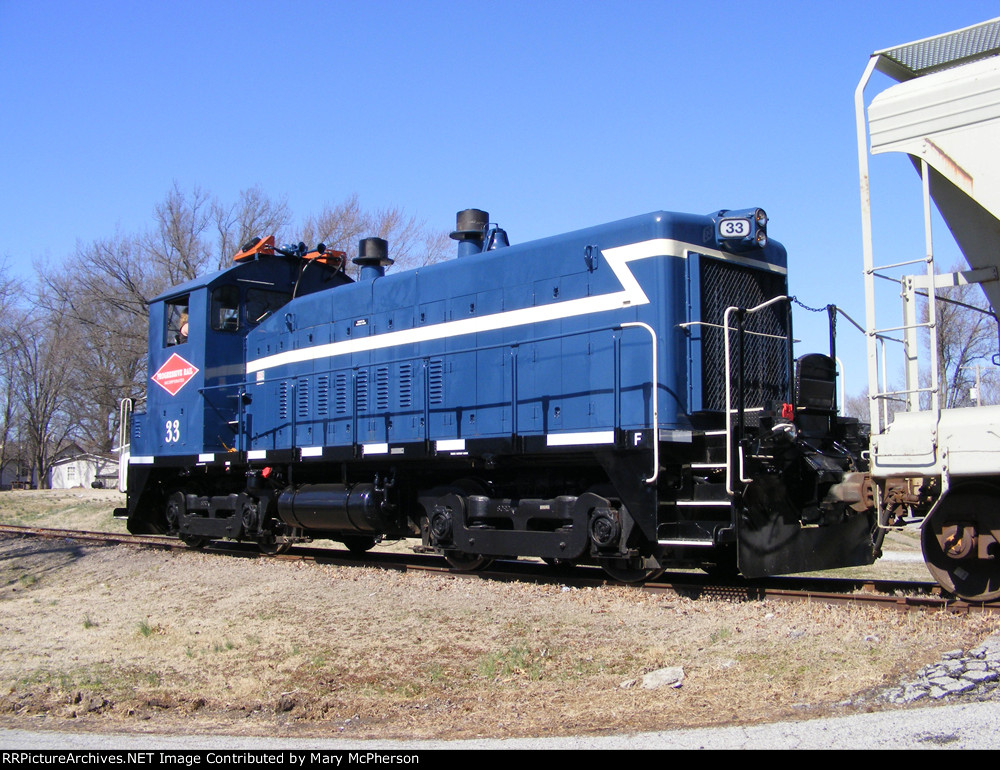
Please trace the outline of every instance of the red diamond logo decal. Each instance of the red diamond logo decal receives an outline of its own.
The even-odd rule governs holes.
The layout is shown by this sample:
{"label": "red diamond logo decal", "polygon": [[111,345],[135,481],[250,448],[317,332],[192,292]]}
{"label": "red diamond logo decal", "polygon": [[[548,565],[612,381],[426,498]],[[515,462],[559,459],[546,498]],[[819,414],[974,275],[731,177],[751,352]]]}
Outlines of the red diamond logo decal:
{"label": "red diamond logo decal", "polygon": [[188,381],[200,370],[174,352],[170,357],[151,378],[156,383],[163,388],[172,396],[181,390]]}

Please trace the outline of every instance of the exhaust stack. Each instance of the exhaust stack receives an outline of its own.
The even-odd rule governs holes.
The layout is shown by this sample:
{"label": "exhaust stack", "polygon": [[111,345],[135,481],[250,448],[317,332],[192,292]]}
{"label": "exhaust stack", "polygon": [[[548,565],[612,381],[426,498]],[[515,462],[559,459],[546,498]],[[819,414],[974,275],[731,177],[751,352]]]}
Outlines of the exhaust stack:
{"label": "exhaust stack", "polygon": [[456,230],[450,234],[451,238],[458,241],[458,257],[481,253],[486,239],[486,231],[489,221],[489,213],[478,209],[467,209],[456,213]]}
{"label": "exhaust stack", "polygon": [[360,281],[372,281],[385,275],[385,267],[393,265],[394,261],[388,257],[388,244],[386,240],[376,237],[369,237],[359,241],[358,254],[352,261],[361,267],[360,276]]}

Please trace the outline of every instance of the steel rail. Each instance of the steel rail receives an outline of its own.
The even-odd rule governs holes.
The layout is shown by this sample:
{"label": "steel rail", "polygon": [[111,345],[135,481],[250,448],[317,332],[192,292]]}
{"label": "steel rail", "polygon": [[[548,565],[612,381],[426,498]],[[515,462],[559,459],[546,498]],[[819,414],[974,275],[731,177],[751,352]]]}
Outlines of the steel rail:
{"label": "steel rail", "polygon": [[[366,566],[395,571],[433,573],[452,577],[509,582],[519,581],[549,584],[554,583],[575,587],[625,586],[591,565],[556,568],[533,561],[497,561],[490,570],[463,572],[452,569],[437,554],[406,554],[382,552],[352,554],[344,550],[313,546],[296,546],[290,553],[274,555],[260,554],[255,544],[213,540],[203,549],[191,549],[178,539],[165,536],[140,535],[7,525],[0,525],[0,537],[38,537],[68,539],[97,544],[133,545],[171,550],[214,553],[220,555],[306,562],[336,566]],[[629,587],[655,595],[669,595],[695,599],[712,598],[733,601],[800,601],[833,605],[866,605],[901,611],[942,611],[950,613],[1000,612],[1000,602],[969,602],[948,596],[937,583],[884,580],[811,577],[780,577],[752,580],[737,577],[723,580],[698,573],[668,572],[654,582]]]}

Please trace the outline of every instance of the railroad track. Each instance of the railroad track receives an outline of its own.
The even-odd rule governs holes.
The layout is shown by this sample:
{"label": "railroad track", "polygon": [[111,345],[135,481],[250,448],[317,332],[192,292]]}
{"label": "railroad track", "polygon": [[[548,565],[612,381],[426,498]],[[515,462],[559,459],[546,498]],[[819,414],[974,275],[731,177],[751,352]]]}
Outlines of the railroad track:
{"label": "railroad track", "polygon": [[[981,603],[969,602],[949,596],[935,582],[897,581],[816,577],[781,577],[753,580],[714,577],[696,572],[666,572],[658,579],[635,588],[654,594],[680,595],[690,598],[712,598],[736,601],[772,600],[817,602],[831,604],[864,604],[903,611],[936,610],[957,613],[1000,612],[1000,601]],[[427,554],[406,554],[376,551],[359,555],[335,548],[296,546],[288,554],[262,555],[254,544],[225,541],[213,541],[200,550],[227,556],[303,561],[344,566],[366,566],[399,571],[435,572],[465,579],[514,580],[562,584],[574,587],[593,587],[618,584],[597,567],[579,566],[556,568],[534,561],[498,561],[487,571],[459,572],[449,567],[439,556]],[[117,544],[185,551],[192,550],[180,540],[170,537],[0,525],[0,537],[33,537],[60,538],[99,544]]]}

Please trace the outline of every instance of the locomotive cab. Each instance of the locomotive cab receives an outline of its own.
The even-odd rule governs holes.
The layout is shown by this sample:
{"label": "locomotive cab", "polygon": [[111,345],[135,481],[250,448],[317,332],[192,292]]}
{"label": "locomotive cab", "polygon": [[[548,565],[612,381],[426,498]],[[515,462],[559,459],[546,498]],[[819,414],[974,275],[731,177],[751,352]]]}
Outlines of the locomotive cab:
{"label": "locomotive cab", "polygon": [[260,321],[281,309],[291,298],[291,288],[286,281],[270,281],[268,285],[246,275],[248,266],[241,266],[208,278],[192,281],[154,299],[150,305],[149,358],[150,383],[145,418],[147,429],[136,444],[147,447],[156,456],[225,453],[237,450],[239,441],[238,422],[240,389],[245,335]]}
{"label": "locomotive cab", "polygon": [[243,413],[245,338],[250,331],[279,312],[294,296],[352,283],[337,264],[317,269],[297,256],[270,253],[239,261],[231,268],[178,285],[149,301],[148,383],[145,409],[132,415],[129,450],[128,509],[131,521],[142,531],[163,529],[160,523],[149,528],[143,523],[161,520],[164,493],[156,479],[201,464],[224,461],[241,451],[241,421]]}
{"label": "locomotive cab", "polygon": [[246,334],[277,313],[296,295],[353,282],[337,269],[306,272],[299,259],[269,256],[253,260],[245,260],[226,270],[182,284],[154,298],[150,304],[149,350],[148,367],[150,382],[145,415],[136,415],[133,442],[133,454],[183,457],[197,454],[203,463],[216,453],[232,453],[240,450],[239,417],[241,413],[240,399],[244,380],[244,350]]}

